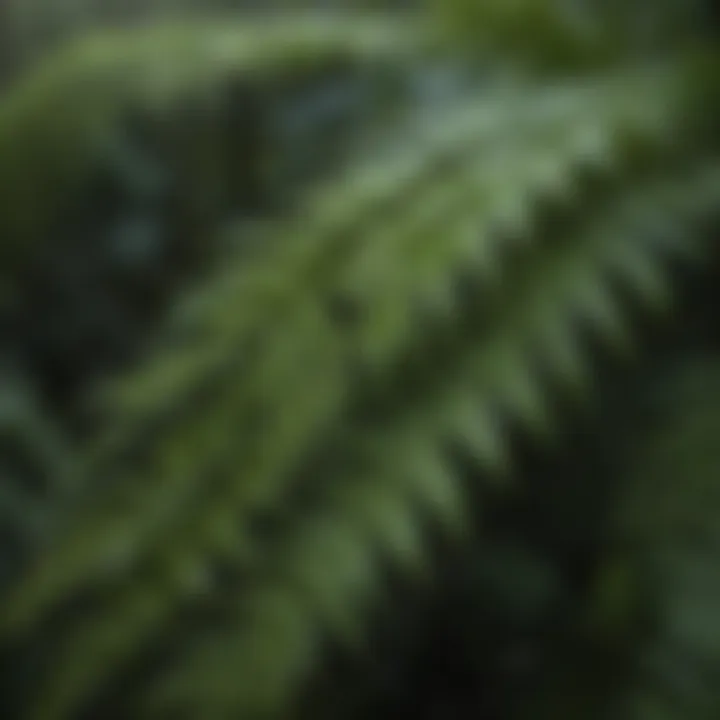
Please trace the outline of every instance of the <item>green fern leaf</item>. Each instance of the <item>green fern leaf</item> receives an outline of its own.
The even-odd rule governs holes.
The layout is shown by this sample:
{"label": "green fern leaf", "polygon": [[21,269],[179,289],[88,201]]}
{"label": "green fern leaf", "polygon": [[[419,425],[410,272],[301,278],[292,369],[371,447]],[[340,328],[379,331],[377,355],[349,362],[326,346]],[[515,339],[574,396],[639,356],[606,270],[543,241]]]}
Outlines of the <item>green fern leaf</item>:
{"label": "green fern leaf", "polygon": [[[542,434],[555,426],[543,363],[559,378],[571,367],[571,383],[585,378],[583,348],[573,345],[577,322],[611,344],[624,339],[627,310],[616,287],[629,287],[635,300],[646,304],[664,300],[671,283],[668,263],[687,236],[654,236],[658,207],[681,225],[714,208],[720,185],[713,161],[697,159],[685,135],[675,72],[656,71],[535,92],[520,87],[489,116],[475,99],[443,128],[432,127],[413,152],[388,169],[384,163],[308,198],[297,219],[279,226],[277,250],[202,299],[183,342],[167,347],[108,401],[114,432],[89,460],[89,473],[100,480],[68,532],[46,551],[5,607],[4,629],[9,635],[37,634],[65,603],[86,592],[94,600],[83,617],[69,624],[48,653],[52,666],[35,709],[37,719],[70,717],[101,687],[149,647],[163,646],[188,607],[218,611],[218,620],[199,638],[191,635],[155,691],[138,702],[154,717],[181,706],[205,717],[282,716],[320,659],[322,634],[352,635],[377,589],[383,563],[422,568],[425,553],[420,523],[428,520],[455,531],[463,528],[464,487],[451,455],[458,444],[489,473],[508,468],[508,426]],[[230,588],[214,593],[220,566],[232,567]],[[668,193],[676,199],[666,208],[658,201]]]}

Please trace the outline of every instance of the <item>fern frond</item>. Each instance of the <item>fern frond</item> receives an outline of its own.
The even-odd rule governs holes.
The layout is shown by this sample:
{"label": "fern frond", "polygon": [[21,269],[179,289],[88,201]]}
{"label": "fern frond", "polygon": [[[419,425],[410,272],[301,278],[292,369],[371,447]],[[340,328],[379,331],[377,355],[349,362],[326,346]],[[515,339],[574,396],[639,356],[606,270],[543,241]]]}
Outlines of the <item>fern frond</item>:
{"label": "fern frond", "polygon": [[[129,383],[113,407],[118,434],[91,470],[99,476],[119,464],[119,477],[109,477],[68,535],[48,551],[6,608],[6,632],[37,631],[67,599],[87,591],[96,599],[83,618],[61,633],[49,682],[39,702],[37,717],[69,717],[101,683],[149,645],[160,644],[186,606],[216,604],[211,588],[219,566],[229,565],[238,591],[227,591],[219,631],[196,644],[192,639],[150,707],[192,707],[206,717],[281,713],[310,669],[322,628],[351,631],[377,582],[378,562],[419,563],[423,553],[418,517],[461,529],[463,491],[449,453],[458,443],[491,472],[506,464],[504,424],[542,431],[553,423],[547,372],[561,379],[568,365],[583,370],[582,347],[573,343],[578,321],[611,343],[619,337],[626,314],[617,285],[643,303],[663,301],[668,285],[667,249],[683,251],[688,237],[654,232],[659,215],[685,226],[716,203],[719,186],[716,169],[691,171],[675,103],[674,77],[644,72],[638,82],[604,82],[510,101],[499,122],[489,122],[476,105],[466,114],[467,134],[443,133],[396,173],[367,175],[309,200],[305,214],[286,230],[276,252],[198,310],[187,348],[171,348]],[[252,530],[257,519],[275,520],[279,530],[263,534]],[[527,223],[507,228],[518,209],[527,208]],[[156,382],[170,372],[169,382],[158,390]]]}
{"label": "fern frond", "polygon": [[[622,100],[639,96],[626,85],[627,96],[598,88],[596,103],[588,103],[589,90],[583,87],[564,104],[551,93],[523,107],[515,96],[487,127],[481,104],[473,103],[470,117],[475,119],[477,132],[455,140],[451,121],[444,139],[459,143],[424,154],[424,163],[411,158],[416,174],[398,173],[364,175],[318,198],[307,217],[293,224],[267,268],[254,265],[251,274],[239,269],[232,295],[224,291],[201,307],[197,324],[203,335],[192,333],[187,348],[172,348],[172,359],[161,358],[123,388],[115,413],[119,429],[127,428],[133,437],[116,441],[126,443],[152,435],[153,425],[159,425],[154,454],[159,467],[147,467],[157,499],[152,501],[146,480],[121,482],[123,497],[137,492],[146,521],[131,513],[128,533],[106,518],[96,519],[108,538],[131,536],[143,544],[141,526],[155,533],[175,503],[183,505],[183,482],[194,483],[221,456],[222,448],[240,453],[236,438],[242,435],[242,421],[250,432],[259,419],[254,409],[257,402],[267,414],[269,397],[274,397],[270,419],[286,415],[294,397],[316,403],[327,397],[329,417],[320,404],[318,417],[332,427],[342,409],[343,386],[356,380],[349,374],[357,368],[356,356],[367,357],[367,334],[377,343],[377,321],[389,312],[406,314],[409,330],[423,329],[423,323],[408,317],[420,295],[434,292],[432,280],[451,286],[455,269],[467,267],[468,251],[480,253],[479,261],[470,265],[480,284],[486,283],[482,253],[508,240],[496,231],[496,184],[499,162],[482,163],[488,149],[506,134],[505,153],[518,165],[508,164],[518,183],[499,186],[500,191],[527,198],[528,205],[545,192],[543,171],[554,150],[557,164],[564,169],[568,191],[580,198],[580,188],[571,188],[577,167],[587,162],[588,149],[597,153],[597,162],[609,166],[614,122],[624,129],[624,113],[637,107],[650,111],[648,131],[658,122],[650,102],[638,106]],[[375,265],[379,278],[394,266],[398,275],[421,248],[445,259],[433,277],[409,288],[398,287],[396,298],[389,283],[382,294],[376,278],[366,272],[368,252],[390,252],[405,245],[404,255],[382,257]],[[363,327],[345,329],[330,316],[338,279],[358,277],[363,296],[356,301],[360,309],[376,306]],[[433,232],[419,232],[428,201],[418,202],[416,185],[432,199],[432,190],[447,205],[438,207],[436,227],[453,220],[458,207],[468,206],[460,228],[443,241]],[[209,399],[219,413],[216,420],[196,412],[205,401],[196,397],[209,383],[221,386],[229,371],[234,377],[239,350],[245,370],[237,396],[213,395]],[[618,112],[618,118],[608,118],[606,155],[601,144],[587,147],[587,133],[596,144],[600,105]],[[458,168],[442,174],[435,170],[440,159],[459,156]],[[314,435],[308,406],[298,422],[310,438]],[[257,492],[274,494],[273,483],[257,480]],[[554,146],[546,144],[553,138],[540,132],[555,121]],[[280,456],[277,437],[270,436],[273,457]],[[99,542],[87,550],[100,558],[104,552]],[[403,349],[390,347],[384,353],[391,358]],[[177,436],[176,419],[186,426],[181,436]],[[522,117],[520,126],[509,125],[511,117]],[[75,583],[66,567],[62,572],[69,584]],[[522,245],[522,234],[508,243]],[[386,342],[394,342],[393,334],[382,334]],[[417,179],[424,172],[426,191]],[[256,350],[249,344],[256,338],[261,347]],[[248,440],[249,447],[257,443],[254,433]],[[117,518],[115,501],[108,509]],[[376,205],[379,198],[387,211]],[[165,417],[170,427],[161,427]]]}
{"label": "fern frond", "polygon": [[[486,401],[494,395],[527,424],[532,422],[544,398],[540,380],[530,383],[527,394],[520,390],[521,372],[532,372],[533,357],[528,358],[526,340],[550,306],[561,313],[573,308],[587,283],[607,281],[617,254],[630,242],[645,243],[644,228],[619,213],[611,223],[600,222],[588,232],[587,244],[548,264],[544,278],[539,272],[527,286],[517,289],[519,297],[493,333],[470,341],[460,364],[445,368],[433,393],[424,385],[426,396],[373,426],[358,428],[351,437],[370,437],[365,468],[354,477],[345,478],[341,470],[327,482],[328,501],[323,513],[302,517],[297,528],[273,554],[279,567],[266,582],[253,582],[254,591],[238,598],[238,626],[230,633],[225,625],[215,638],[206,635],[197,647],[192,645],[168,688],[171,708],[192,706],[220,717],[234,707],[252,715],[261,708],[281,714],[286,706],[289,678],[301,684],[309,659],[317,654],[318,633],[313,647],[312,625],[320,618],[337,632],[334,609],[349,610],[364,600],[363,581],[368,579],[367,548],[382,548],[382,554],[403,564],[421,550],[411,539],[408,547],[404,532],[399,541],[377,527],[377,511],[367,516],[358,511],[357,493],[364,492],[380,506],[389,502],[418,508],[411,513],[423,517],[419,509],[454,526],[463,503],[461,488],[454,479],[449,449],[457,438],[458,414],[454,408],[474,402],[477,421],[491,421],[496,408]],[[717,170],[708,176],[699,175],[696,190],[719,189]],[[497,383],[501,372],[509,364],[517,370],[507,386]],[[482,436],[470,435],[470,449],[482,457]],[[291,630],[287,646],[279,638],[280,627]],[[265,601],[269,597],[282,598],[283,605]],[[236,674],[238,668],[248,668],[247,673]],[[443,499],[456,487],[447,504]],[[437,504],[438,492],[446,507]],[[460,429],[469,435],[461,420]],[[287,603],[294,592],[296,601]],[[554,286],[556,297],[547,289]]]}

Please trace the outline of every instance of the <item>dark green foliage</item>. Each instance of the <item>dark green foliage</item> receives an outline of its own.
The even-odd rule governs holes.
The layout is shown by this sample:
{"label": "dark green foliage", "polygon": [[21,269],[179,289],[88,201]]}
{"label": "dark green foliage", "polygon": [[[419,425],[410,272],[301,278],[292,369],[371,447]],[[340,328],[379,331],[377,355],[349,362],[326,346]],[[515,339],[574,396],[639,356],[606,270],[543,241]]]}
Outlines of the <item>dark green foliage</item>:
{"label": "dark green foliage", "polygon": [[[6,387],[18,376],[0,435],[3,504],[2,701],[10,718],[364,718],[376,716],[527,718],[712,718],[718,709],[712,679],[720,649],[712,640],[712,575],[717,403],[711,403],[718,335],[715,317],[720,160],[717,154],[715,51],[679,41],[645,55],[610,44],[597,53],[556,13],[530,2],[512,19],[498,3],[485,6],[501,46],[517,51],[526,70],[543,69],[543,81],[498,59],[480,82],[475,57],[447,56],[425,17],[282,16],[225,26],[180,24],[102,35],[70,47],[11,87],[0,106],[0,246]],[[447,67],[454,91],[431,93],[431,74]]]}

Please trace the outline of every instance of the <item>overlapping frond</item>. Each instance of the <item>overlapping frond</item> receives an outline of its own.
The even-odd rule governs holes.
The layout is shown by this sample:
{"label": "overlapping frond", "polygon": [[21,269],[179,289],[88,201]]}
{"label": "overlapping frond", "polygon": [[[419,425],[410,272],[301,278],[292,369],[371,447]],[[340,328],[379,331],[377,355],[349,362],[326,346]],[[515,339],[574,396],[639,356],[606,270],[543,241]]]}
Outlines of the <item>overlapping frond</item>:
{"label": "overlapping frond", "polygon": [[134,113],[154,113],[161,117],[182,107],[182,103],[210,104],[231,87],[271,89],[272,82],[284,82],[336,67],[371,66],[377,63],[398,67],[422,46],[422,34],[411,17],[393,18],[363,14],[337,16],[318,13],[285,13],[281,17],[153,25],[139,29],[94,34],[49,58],[27,78],[19,80],[4,96],[0,108],[0,253],[6,282],[19,257],[36,252],[37,235],[52,231],[67,200],[91,181],[92,162],[104,148],[111,146],[120,123]]}

